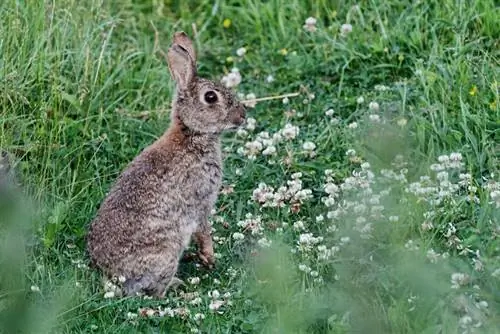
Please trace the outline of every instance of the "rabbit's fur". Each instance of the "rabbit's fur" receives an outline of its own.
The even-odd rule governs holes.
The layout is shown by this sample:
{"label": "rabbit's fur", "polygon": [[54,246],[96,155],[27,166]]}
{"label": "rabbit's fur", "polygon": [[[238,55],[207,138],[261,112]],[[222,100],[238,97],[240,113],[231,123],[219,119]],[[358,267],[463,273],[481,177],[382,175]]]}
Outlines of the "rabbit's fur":
{"label": "rabbit's fur", "polygon": [[176,32],[167,55],[170,72],[177,85],[176,95],[172,104],[171,126],[163,135],[134,159],[119,177],[100,207],[90,227],[87,242],[92,264],[98,267],[109,277],[124,277],[123,292],[127,295],[143,293],[162,297],[168,287],[179,281],[175,276],[180,257],[193,236],[198,246],[200,259],[208,266],[215,262],[208,218],[216,200],[221,183],[222,171],[220,136],[223,131],[236,128],[245,123],[245,109],[228,89],[217,83],[198,77],[196,71],[196,59],[192,42],[184,32]]}

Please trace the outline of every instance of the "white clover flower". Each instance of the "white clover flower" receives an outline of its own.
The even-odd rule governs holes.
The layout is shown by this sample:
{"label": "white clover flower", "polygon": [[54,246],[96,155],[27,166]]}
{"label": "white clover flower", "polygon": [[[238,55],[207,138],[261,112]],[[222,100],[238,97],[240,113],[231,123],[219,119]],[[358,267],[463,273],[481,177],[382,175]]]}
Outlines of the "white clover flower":
{"label": "white clover flower", "polygon": [[351,33],[353,28],[351,24],[345,23],[347,24],[342,24],[342,25],[340,29],[342,36],[346,36],[350,33]]}
{"label": "white clover flower", "polygon": [[277,132],[273,134],[272,138],[272,142],[275,144],[279,143],[281,142],[283,138],[280,132]]}
{"label": "white clover flower", "polygon": [[225,87],[230,88],[238,86],[241,82],[242,78],[240,73],[238,69],[237,68],[233,68],[231,72],[224,76],[221,80],[221,82]]}
{"label": "white clover flower", "polygon": [[354,156],[356,155],[356,151],[353,149],[348,149],[346,152],[346,156]]}
{"label": "white clover flower", "polygon": [[249,116],[246,120],[246,129],[249,131],[254,131],[256,127],[256,120],[254,118],[250,117]]}
{"label": "white clover flower", "polygon": [[461,161],[462,159],[462,154],[460,153],[454,152],[449,155],[449,159],[452,161]]}
{"label": "white clover flower", "polygon": [[359,96],[356,100],[357,104],[363,104],[364,102],[365,101],[363,96]]}
{"label": "white clover flower", "polygon": [[336,184],[332,183],[327,183],[326,185],[325,183],[324,190],[325,192],[330,195],[338,194],[339,190],[339,188]]}
{"label": "white clover flower", "polygon": [[313,142],[309,141],[307,141],[303,143],[303,146],[302,146],[305,151],[314,151],[316,147],[316,146]]}
{"label": "white clover flower", "polygon": [[304,201],[312,198],[312,190],[308,189],[304,189],[297,191],[294,196],[293,199],[297,201],[302,202]]}
{"label": "white clover flower", "polygon": [[450,160],[448,155],[441,155],[439,156],[438,157],[438,162],[442,164],[446,164],[449,163],[449,159]]}
{"label": "white clover flower", "polygon": [[461,273],[453,273],[451,276],[451,287],[452,289],[456,289],[460,288],[460,286],[466,285],[469,281],[469,277],[467,274]]}
{"label": "white clover flower", "polygon": [[329,109],[325,111],[325,115],[329,117],[333,116],[334,112],[334,111],[333,109]]}
{"label": "white clover flower", "polygon": [[104,298],[107,299],[114,298],[115,296],[115,292],[113,291],[107,291],[106,293],[105,291]]}
{"label": "white clover flower", "polygon": [[245,238],[244,234],[238,232],[234,232],[232,236],[234,240],[238,241],[239,240],[243,240]]}
{"label": "white clover flower", "polygon": [[200,305],[202,302],[202,298],[200,297],[196,297],[189,302],[192,305]]}
{"label": "white clover flower", "polygon": [[299,270],[304,272],[308,271],[308,266],[304,264],[299,264],[298,269],[299,267]]}
{"label": "white clover flower", "polygon": [[312,17],[308,17],[305,21],[305,23],[303,27],[306,30],[310,32],[314,32],[317,30],[316,25],[317,21],[316,18]]}
{"label": "white clover flower", "polygon": [[256,99],[256,95],[254,93],[250,93],[245,96],[246,101],[242,103],[247,107],[252,108],[254,108],[255,107],[257,103]]}
{"label": "white clover flower", "polygon": [[299,128],[300,127],[296,126],[291,125],[293,124],[287,123],[283,129],[282,128],[281,133],[285,139],[290,140],[291,140],[297,137],[299,133]]}
{"label": "white clover flower", "polygon": [[198,277],[189,277],[191,278],[187,278],[189,279],[187,280],[189,284],[196,285],[200,283],[200,278]]}
{"label": "white clover flower", "polygon": [[273,75],[268,75],[266,78],[266,82],[269,83],[275,82],[273,81],[275,80]]}
{"label": "white clover flower", "polygon": [[215,300],[216,298],[217,300],[220,296],[220,294],[218,290],[212,290],[214,291],[209,291],[208,295],[210,295],[208,296]]}
{"label": "white clover flower", "polygon": [[403,127],[407,125],[407,119],[405,118],[401,118],[397,121],[397,125],[401,127]]}
{"label": "white clover flower", "polygon": [[463,315],[459,320],[459,326],[462,328],[466,328],[470,327],[473,321],[472,317],[471,317],[468,315]]}
{"label": "white clover flower", "polygon": [[430,249],[429,251],[428,249],[426,256],[428,260],[432,263],[436,263],[439,259],[440,258],[440,254],[436,252],[432,249]]}
{"label": "white clover flower", "polygon": [[220,300],[214,300],[209,304],[209,308],[211,311],[215,311],[219,309],[224,303],[224,301]]}
{"label": "white clover flower", "polygon": [[303,221],[297,221],[293,224],[293,228],[296,230],[303,230],[305,229]]}
{"label": "white clover flower", "polygon": [[236,54],[240,57],[243,57],[246,53],[246,49],[245,47],[241,47],[236,50]]}
{"label": "white clover flower", "polygon": [[[335,198],[330,196],[331,197],[322,198],[322,201],[326,207],[331,207],[336,203]],[[328,213],[327,216],[330,220],[332,217],[330,217],[330,213]]]}
{"label": "white clover flower", "polygon": [[245,137],[249,134],[248,133],[245,129],[241,128],[240,127],[237,131],[237,136],[241,137]]}
{"label": "white clover flower", "polygon": [[375,123],[379,123],[381,120],[380,116],[376,114],[370,114],[369,117],[370,121],[374,122]]}
{"label": "white clover flower", "polygon": [[357,122],[353,122],[349,124],[348,127],[348,128],[353,129],[354,129],[358,128],[358,124]]}
{"label": "white clover flower", "polygon": [[287,97],[283,98],[282,103],[285,104],[285,105],[289,103],[289,99],[290,98]]}
{"label": "white clover flower", "polygon": [[375,101],[373,101],[369,103],[369,109],[373,111],[379,111],[380,107],[378,103]]}
{"label": "white clover flower", "polygon": [[264,248],[270,247],[271,245],[271,241],[267,239],[264,237],[262,238],[257,241],[258,245]]}
{"label": "white clover flower", "polygon": [[317,217],[316,215],[315,221],[319,223],[324,221],[324,216],[322,215],[318,215]]}
{"label": "white clover flower", "polygon": [[363,171],[369,170],[371,167],[370,163],[368,162],[363,162],[360,166]]}
{"label": "white clover flower", "polygon": [[30,288],[32,292],[40,292],[40,288],[36,285],[32,285]]}
{"label": "white clover flower", "polygon": [[277,150],[275,146],[271,145],[269,146],[265,149],[264,150],[263,152],[262,150],[262,154],[266,156],[268,155],[272,155],[276,154]]}
{"label": "white clover flower", "polygon": [[194,320],[196,321],[200,321],[204,319],[205,319],[206,316],[204,314],[200,313],[196,313],[194,316]]}
{"label": "white clover flower", "polygon": [[344,245],[350,242],[350,237],[342,237],[340,238],[340,242],[343,246]]}

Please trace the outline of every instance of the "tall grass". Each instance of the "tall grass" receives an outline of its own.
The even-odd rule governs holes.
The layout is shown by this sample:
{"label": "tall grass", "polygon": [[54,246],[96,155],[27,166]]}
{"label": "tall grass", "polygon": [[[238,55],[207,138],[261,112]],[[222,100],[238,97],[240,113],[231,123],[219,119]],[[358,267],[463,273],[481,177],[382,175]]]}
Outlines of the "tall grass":
{"label": "tall grass", "polygon": [[[481,301],[488,301],[487,311],[475,316],[483,322],[476,331],[494,332],[499,325],[500,285],[495,269],[500,268],[499,213],[487,184],[499,181],[499,10],[494,1],[369,1],[356,4],[345,1],[177,1],[162,0],[147,2],[124,0],[118,4],[102,0],[25,2],[5,0],[0,5],[0,148],[10,153],[25,200],[5,200],[0,213],[0,311],[2,320],[0,332],[195,332],[230,332],[337,333],[364,332],[393,333],[451,333],[469,331],[458,322]],[[167,48],[172,31],[185,30],[194,38],[198,51],[200,74],[217,80],[236,66],[244,78],[237,91],[265,96],[298,91],[302,94],[285,105],[280,99],[258,104],[248,115],[257,120],[257,129],[244,137],[229,133],[224,139],[226,162],[224,186],[234,191],[220,197],[214,219],[218,268],[207,274],[190,263],[181,265],[181,277],[201,277],[201,285],[187,285],[186,291],[199,293],[202,302],[194,306],[181,292],[171,292],[165,301],[134,299],[104,299],[100,274],[88,269],[84,243],[87,227],[108,189],[125,165],[167,128],[173,85],[158,48]],[[370,163],[375,174],[391,165],[395,156],[404,155],[409,183],[429,173],[428,167],[441,155],[460,151],[480,202],[470,204],[463,193],[435,209],[417,197],[403,203],[404,186],[386,199],[385,208],[399,217],[399,224],[377,222],[373,239],[364,240],[351,230],[358,216],[346,215],[338,219],[336,233],[327,232],[328,224],[316,222],[314,217],[328,213],[320,198],[324,196],[324,170],[333,168],[335,182],[340,185],[364,160]],[[261,181],[278,189],[296,172],[302,172],[303,187],[311,189],[314,197],[301,204],[299,211],[289,203],[278,209],[264,208],[249,199]],[[256,138],[259,131],[277,132],[288,122],[301,128],[297,139],[278,144],[276,156],[249,159],[237,150]],[[350,236],[351,240],[333,260],[324,264],[310,255],[290,252],[297,244],[300,233],[323,236],[325,245],[340,245],[339,237]],[[262,218],[263,233],[255,237],[236,225],[249,213]],[[213,289],[230,293],[229,302],[216,312],[209,309]],[[140,309],[172,309],[174,317],[134,317]],[[450,289],[450,277],[455,272],[467,273],[472,280],[459,290]],[[451,223],[466,252],[450,247],[445,233]],[[435,232],[422,231],[423,213],[434,209]],[[297,267],[308,261],[325,281],[320,284]],[[430,249],[450,255],[437,264],[429,263],[425,253]],[[302,26],[309,15],[317,19],[317,31],[309,34]],[[302,145],[307,140],[317,144],[314,159],[305,154]],[[339,33],[342,23],[352,24],[353,31],[343,38]],[[258,247],[257,240],[265,237],[274,245],[268,249]],[[412,253],[406,246],[411,238],[420,248]],[[232,238],[234,232],[246,233],[242,243]],[[298,221],[305,222],[304,232],[291,228]],[[369,114],[378,114],[384,122],[372,123]],[[248,50],[243,58],[234,53],[240,46]],[[348,149],[356,149],[356,156],[345,156]],[[324,112],[333,107],[335,120]],[[377,101],[378,109],[368,107],[371,101]],[[374,183],[374,189],[380,190],[385,184]],[[338,201],[354,199],[342,194]]]}

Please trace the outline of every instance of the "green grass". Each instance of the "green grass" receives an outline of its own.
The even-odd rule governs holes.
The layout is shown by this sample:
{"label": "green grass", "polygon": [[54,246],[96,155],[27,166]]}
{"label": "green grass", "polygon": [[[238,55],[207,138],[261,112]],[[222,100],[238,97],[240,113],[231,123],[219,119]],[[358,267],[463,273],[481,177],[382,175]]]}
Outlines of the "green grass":
{"label": "green grass", "polygon": [[[139,333],[262,333],[497,333],[500,326],[500,211],[493,198],[500,185],[500,101],[499,94],[500,12],[494,1],[362,1],[357,8],[347,1],[283,1],[121,1],[119,6],[100,0],[24,1],[4,0],[0,7],[0,147],[11,154],[27,201],[2,199],[0,234],[0,332]],[[218,80],[235,66],[243,76],[237,91],[264,96],[301,92],[285,106],[280,99],[260,103],[248,113],[258,124],[245,138],[232,133],[224,136],[225,166],[224,183],[235,191],[220,196],[213,221],[219,258],[215,271],[207,272],[191,263],[181,264],[181,278],[201,277],[200,285],[187,284],[183,291],[199,293],[202,302],[193,306],[180,291],[172,291],[165,300],[105,298],[100,275],[86,267],[85,240],[86,230],[107,190],[128,162],[167,128],[174,85],[157,47],[167,48],[173,31],[184,30],[192,36],[195,25],[200,74]],[[390,164],[398,154],[403,156],[408,184],[419,180],[420,175],[436,176],[428,169],[440,155],[461,152],[466,173],[470,172],[478,203],[466,201],[471,189],[457,191],[438,204],[428,202],[430,195],[414,196],[405,192],[406,184],[381,177],[380,169],[401,170]],[[333,182],[341,184],[364,162],[369,162],[375,177],[369,185],[375,194],[391,187],[391,192],[380,199],[384,214],[374,217],[348,207],[373,198],[359,190],[344,190],[329,209],[323,202],[326,169],[333,169]],[[287,200],[282,208],[262,207],[250,198],[260,182],[278,189],[297,172],[302,172],[302,187],[312,190],[312,197],[297,206]],[[276,144],[277,156],[270,158],[258,154],[253,161],[237,151],[264,130],[273,135],[288,123],[301,128],[296,139]],[[260,217],[262,230],[254,236],[237,225],[248,214]],[[142,308],[176,310],[174,316],[131,317]],[[311,248],[296,248],[303,233],[324,238]],[[372,223],[371,238],[365,240],[355,227],[363,218]],[[212,291],[217,289],[225,303],[217,312],[209,310]],[[340,248],[331,258],[319,260],[317,245]],[[450,281],[453,273],[465,273],[469,279],[454,290]],[[309,32],[302,27],[309,16],[317,17],[317,31]],[[316,143],[315,157],[308,156],[301,145],[308,140]],[[343,38],[339,32],[343,23],[352,23],[353,31]],[[336,219],[326,215],[339,206],[344,209]],[[434,264],[429,259],[430,250],[443,255]],[[237,242],[232,236],[236,232],[245,233],[245,239]],[[450,172],[450,182],[458,183],[458,173]],[[248,50],[242,58],[235,53],[241,46]],[[434,228],[427,231],[421,224],[431,221]],[[262,247],[262,237],[271,242],[271,248]],[[368,115],[378,114],[382,122],[374,122]],[[368,108],[371,101],[377,101],[379,110]],[[198,312],[206,317],[199,322],[194,317]],[[231,19],[230,27],[224,27],[224,19]],[[155,44],[155,26],[160,44]],[[324,113],[333,108],[333,117]]]}

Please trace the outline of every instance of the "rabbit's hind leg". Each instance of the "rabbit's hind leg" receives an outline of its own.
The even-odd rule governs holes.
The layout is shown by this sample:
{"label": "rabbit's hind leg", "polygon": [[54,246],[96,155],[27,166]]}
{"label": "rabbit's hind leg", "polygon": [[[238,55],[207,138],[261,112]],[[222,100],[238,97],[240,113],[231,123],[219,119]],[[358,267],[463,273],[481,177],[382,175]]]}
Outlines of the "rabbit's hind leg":
{"label": "rabbit's hind leg", "polygon": [[[174,275],[177,273],[178,259],[174,258],[170,259],[162,254],[162,256],[153,257],[150,255],[138,262],[141,264],[143,274],[128,278],[123,285],[124,295],[131,296],[144,293],[144,294],[160,298],[164,297],[166,290],[171,287],[174,288],[184,283]],[[145,264],[149,264],[146,267]]]}

